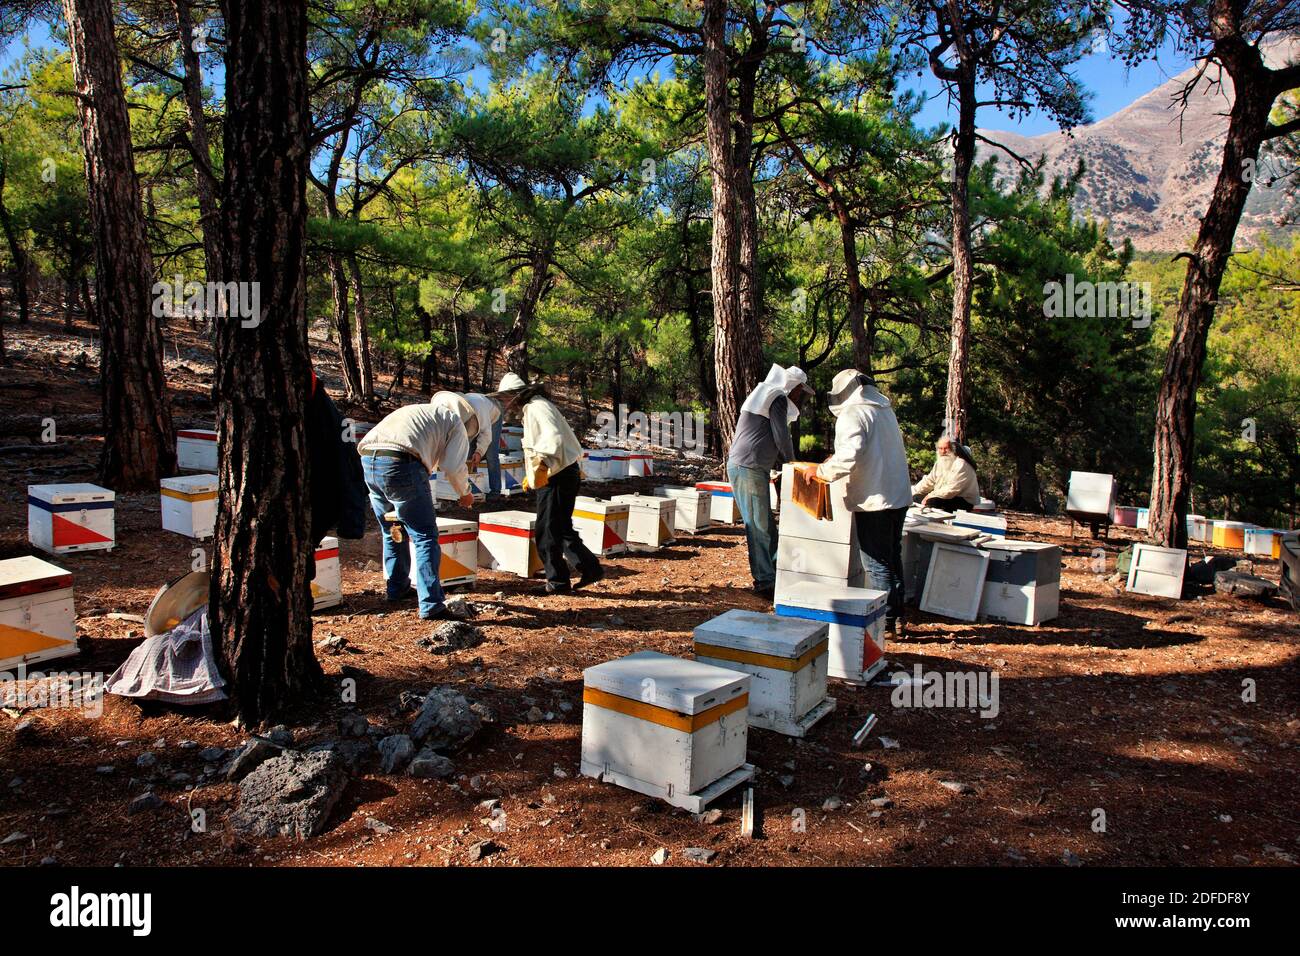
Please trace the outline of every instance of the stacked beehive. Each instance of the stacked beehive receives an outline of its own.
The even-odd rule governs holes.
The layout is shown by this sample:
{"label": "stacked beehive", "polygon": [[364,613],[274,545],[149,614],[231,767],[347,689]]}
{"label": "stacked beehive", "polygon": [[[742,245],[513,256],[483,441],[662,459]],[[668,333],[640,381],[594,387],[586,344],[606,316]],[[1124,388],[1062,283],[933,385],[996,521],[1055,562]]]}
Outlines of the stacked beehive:
{"label": "stacked beehive", "polygon": [[841,479],[829,485],[830,519],[818,519],[792,500],[794,465],[786,464],[782,474],[775,598],[779,602],[788,586],[798,581],[808,581],[838,587],[863,587],[864,578],[860,551],[856,536],[854,516],[846,501],[847,479]]}
{"label": "stacked beehive", "polygon": [[729,482],[715,481],[702,481],[696,483],[695,489],[710,493],[710,518],[712,524],[727,525],[734,525],[741,521],[739,509],[735,502],[732,487]]}

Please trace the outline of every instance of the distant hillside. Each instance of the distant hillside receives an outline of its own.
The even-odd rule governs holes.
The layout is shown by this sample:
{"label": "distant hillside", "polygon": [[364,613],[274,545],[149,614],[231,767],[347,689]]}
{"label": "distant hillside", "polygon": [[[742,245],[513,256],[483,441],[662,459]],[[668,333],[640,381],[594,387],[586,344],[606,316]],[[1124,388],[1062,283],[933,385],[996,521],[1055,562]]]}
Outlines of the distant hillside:
{"label": "distant hillside", "polygon": [[[1233,86],[1224,73],[1224,87],[1211,90],[1203,80],[1183,112],[1174,98],[1194,73],[1190,68],[1106,119],[1075,130],[1071,137],[1057,132],[1030,137],[983,129],[980,133],[1030,160],[1045,156],[1047,179],[1071,172],[1081,159],[1087,167],[1075,205],[1078,210],[1111,221],[1116,239],[1130,238],[1138,249],[1167,251],[1186,248],[1194,239],[1202,215],[1212,194],[1219,169]],[[1300,194],[1293,179],[1265,189],[1261,180],[1253,188],[1237,238],[1245,246],[1263,234],[1295,233],[1300,212]],[[1001,151],[982,146],[985,155],[996,151],[1008,173],[1015,164]],[[1269,54],[1270,64],[1289,59],[1279,47]],[[1290,46],[1290,58],[1300,51],[1299,41]]]}

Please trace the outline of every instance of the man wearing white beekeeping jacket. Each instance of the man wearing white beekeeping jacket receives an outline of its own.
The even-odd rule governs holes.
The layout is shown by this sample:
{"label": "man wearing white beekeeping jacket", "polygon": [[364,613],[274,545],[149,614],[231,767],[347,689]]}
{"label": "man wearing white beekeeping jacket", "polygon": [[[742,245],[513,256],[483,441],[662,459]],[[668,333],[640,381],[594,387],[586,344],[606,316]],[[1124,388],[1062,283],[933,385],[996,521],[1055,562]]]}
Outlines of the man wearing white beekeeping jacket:
{"label": "man wearing white beekeeping jacket", "polygon": [[811,394],[805,373],[797,367],[784,368],[774,364],[765,380],[752,391],[743,403],[728,457],[728,478],[745,527],[754,592],[767,599],[773,598],[778,537],[778,529],[772,512],[769,488],[770,473],[796,457],[788,425],[799,417],[798,403]]}
{"label": "man wearing white beekeeping jacket", "polygon": [[887,592],[886,627],[894,634],[903,609],[902,531],[905,516],[912,499],[910,479],[903,439],[890,400],[879,391],[870,377],[850,368],[836,375],[829,394],[830,410],[836,417],[834,453],[818,467],[817,476],[829,482],[848,476],[846,502],[855,515],[855,530],[870,588]]}
{"label": "man wearing white beekeeping jacket", "polygon": [[475,467],[487,458],[493,437],[493,426],[500,418],[501,410],[497,403],[483,395],[475,393],[463,394],[447,391],[439,391],[431,397],[429,404],[450,409],[462,420],[471,447],[470,466]]}

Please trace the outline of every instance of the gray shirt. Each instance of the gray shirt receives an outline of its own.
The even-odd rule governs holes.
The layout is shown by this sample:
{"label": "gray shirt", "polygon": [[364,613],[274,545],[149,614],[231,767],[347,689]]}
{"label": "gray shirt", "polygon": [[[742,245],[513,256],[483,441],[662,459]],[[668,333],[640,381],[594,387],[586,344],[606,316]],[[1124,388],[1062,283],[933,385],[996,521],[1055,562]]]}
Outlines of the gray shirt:
{"label": "gray shirt", "polygon": [[745,411],[740,414],[728,459],[730,464],[767,471],[775,470],[785,463],[796,460],[787,420],[788,399],[779,396],[770,405],[768,418]]}

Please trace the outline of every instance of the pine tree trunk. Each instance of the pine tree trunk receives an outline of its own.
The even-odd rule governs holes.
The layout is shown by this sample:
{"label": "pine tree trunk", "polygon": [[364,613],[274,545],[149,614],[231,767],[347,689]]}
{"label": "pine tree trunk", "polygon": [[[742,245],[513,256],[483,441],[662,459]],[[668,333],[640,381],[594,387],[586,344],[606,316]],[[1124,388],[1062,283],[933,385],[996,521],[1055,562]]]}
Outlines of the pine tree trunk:
{"label": "pine tree trunk", "polygon": [[528,339],[537,306],[548,281],[554,246],[550,242],[534,252],[532,256],[530,278],[512,325],[507,334],[502,352],[507,369],[529,380]]}
{"label": "pine tree trunk", "polygon": [[973,262],[969,200],[969,179],[975,152],[975,101],[976,91],[973,71],[963,69],[965,75],[958,81],[959,117],[953,152],[953,173],[950,188],[952,218],[953,300],[952,304],[950,356],[945,407],[946,431],[955,441],[965,442],[969,387],[968,372],[973,274]]}
{"label": "pine tree trunk", "polygon": [[18,235],[17,229],[4,199],[4,191],[7,178],[7,172],[3,160],[0,160],[0,230],[3,230],[13,264],[11,279],[18,308],[18,324],[27,324],[29,320],[29,296],[27,276],[28,270],[28,255]]}
{"label": "pine tree trunk", "polygon": [[160,328],[152,313],[153,263],[147,240],[131,144],[130,128],[114,32],[113,8],[109,0],[63,0],[80,121],[96,264],[96,299],[101,335],[101,384],[105,440],[99,475],[104,484],[118,491],[157,490],[159,478],[171,474],[175,466],[174,435],[166,393]]}
{"label": "pine tree trunk", "polygon": [[360,379],[361,400],[367,405],[374,404],[374,378],[369,346],[367,302],[359,263],[355,253],[347,256],[352,288],[356,333],[356,350]]}
{"label": "pine tree trunk", "polygon": [[1206,345],[1221,282],[1232,251],[1233,240],[1253,181],[1247,172],[1257,161],[1275,94],[1257,49],[1249,47],[1224,62],[1233,80],[1234,98],[1219,176],[1189,261],[1178,312],[1157,397],[1153,470],[1148,537],[1158,545],[1179,549],[1186,546],[1186,517],[1192,484],[1196,398],[1206,354]]}
{"label": "pine tree trunk", "polygon": [[350,316],[349,287],[340,257],[330,254],[326,260],[330,274],[333,310],[333,323],[337,335],[341,370],[343,377],[345,400],[350,403],[362,403],[361,373],[354,341]]}
{"label": "pine tree trunk", "polygon": [[200,59],[194,47],[194,27],[189,0],[173,0],[173,8],[176,16],[184,75],[184,95],[190,130],[190,141],[195,157],[195,187],[199,213],[199,223],[203,242],[206,278],[210,282],[220,282],[219,214],[216,195],[217,184],[211,168],[211,154],[205,120],[203,97],[203,78]]}
{"label": "pine tree trunk", "polygon": [[291,1],[251,3],[223,2],[228,47],[225,56],[227,111],[224,146],[225,170],[221,207],[225,226],[222,273],[228,280],[260,284],[260,324],[250,328],[236,318],[218,319],[216,369],[220,494],[213,567],[213,625],[234,704],[245,725],[259,725],[316,686],[322,673],[313,653],[309,569],[315,543],[311,539],[309,452],[304,418],[311,372],[307,338],[305,264],[308,100],[306,50],[306,7]]}

